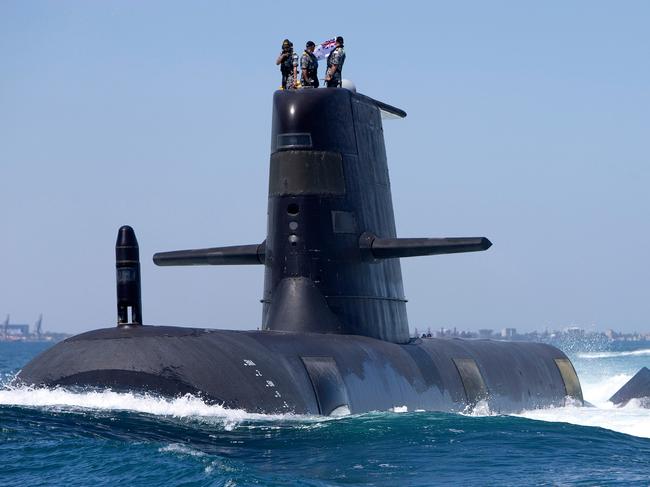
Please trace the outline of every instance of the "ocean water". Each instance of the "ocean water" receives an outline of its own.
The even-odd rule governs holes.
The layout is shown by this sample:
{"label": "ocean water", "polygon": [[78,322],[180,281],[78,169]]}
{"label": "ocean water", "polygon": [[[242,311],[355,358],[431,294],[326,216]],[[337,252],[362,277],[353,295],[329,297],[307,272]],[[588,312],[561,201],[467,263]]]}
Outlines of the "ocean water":
{"label": "ocean water", "polygon": [[193,396],[170,400],[139,394],[120,394],[109,391],[74,393],[61,389],[50,390],[8,387],[9,380],[28,360],[48,346],[42,343],[0,343],[0,486],[61,485],[211,485],[234,486],[263,485],[414,485],[639,485],[650,486],[650,411],[633,404],[619,409],[606,400],[642,366],[650,366],[650,347],[606,352],[571,352],[586,398],[594,407],[568,407],[523,412],[517,415],[492,415],[486,409],[470,415],[418,412],[380,412],[336,418],[309,416],[252,414],[205,404]]}

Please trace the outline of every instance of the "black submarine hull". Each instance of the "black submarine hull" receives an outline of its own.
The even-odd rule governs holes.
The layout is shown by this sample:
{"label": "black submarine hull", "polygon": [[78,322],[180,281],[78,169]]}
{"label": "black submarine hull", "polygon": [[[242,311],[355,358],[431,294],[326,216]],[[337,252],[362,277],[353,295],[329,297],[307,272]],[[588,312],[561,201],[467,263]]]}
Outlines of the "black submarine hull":
{"label": "black submarine hull", "polygon": [[[154,262],[159,265],[264,265],[262,331],[233,331],[175,327],[143,326],[138,242],[132,227],[121,227],[116,244],[117,327],[88,332],[64,341],[32,360],[16,378],[26,385],[84,387],[147,391],[167,396],[193,394],[224,406],[254,412],[334,415],[405,407],[409,410],[466,411],[483,404],[497,414],[565,404],[567,397],[582,401],[580,385],[570,360],[560,351],[546,344],[452,339],[410,339],[400,262],[401,258],[488,250],[492,243],[485,237],[399,238],[396,231],[382,121],[385,116],[404,118],[406,112],[369,97],[343,89],[281,91],[274,93],[266,237],[261,243],[155,253]],[[424,219],[429,207],[423,206],[421,214]]]}
{"label": "black submarine hull", "polygon": [[194,394],[209,402],[252,412],[271,413],[321,414],[357,413],[403,407],[413,410],[463,412],[481,404],[486,404],[491,412],[506,413],[535,408],[564,405],[568,397],[582,401],[579,381],[569,360],[560,350],[546,344],[454,339],[417,339],[403,345],[363,336],[267,331],[236,331],[157,326],[135,326],[101,329],[81,334],[59,343],[30,362],[17,376],[17,382],[27,385],[53,387],[57,386],[144,391],[167,396]]}

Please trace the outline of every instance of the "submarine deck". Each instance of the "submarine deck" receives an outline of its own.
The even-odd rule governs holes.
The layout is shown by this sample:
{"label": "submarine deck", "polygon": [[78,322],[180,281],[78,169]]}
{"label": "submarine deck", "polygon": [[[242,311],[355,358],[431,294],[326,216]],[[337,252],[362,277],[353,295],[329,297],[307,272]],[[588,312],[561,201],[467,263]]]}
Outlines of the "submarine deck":
{"label": "submarine deck", "polygon": [[241,331],[161,326],[124,326],[96,330],[72,337],[52,347],[26,366],[16,378],[20,383],[38,386],[108,387],[117,390],[140,390],[171,396],[190,393],[231,408],[239,408],[254,412],[287,412],[328,415],[337,411],[356,413],[406,406],[411,410],[462,411],[484,401],[494,412],[512,412],[530,408],[563,405],[567,396],[583,401],[579,381],[569,360],[561,351],[547,344],[454,339],[416,339],[407,344],[397,344],[363,336],[269,331]]}

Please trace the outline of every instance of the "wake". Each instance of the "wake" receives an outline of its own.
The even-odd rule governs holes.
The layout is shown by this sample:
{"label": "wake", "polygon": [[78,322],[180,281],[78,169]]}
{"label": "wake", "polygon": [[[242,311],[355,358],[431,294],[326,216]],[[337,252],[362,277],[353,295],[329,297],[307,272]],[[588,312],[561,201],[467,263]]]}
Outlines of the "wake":
{"label": "wake", "polygon": [[630,351],[610,352],[592,352],[578,353],[577,356],[583,359],[599,359],[608,358],[629,357],[650,356],[650,349],[643,349],[639,350]]}
{"label": "wake", "polygon": [[[78,392],[60,388],[49,389],[45,388],[5,386],[0,392],[0,406],[32,407],[56,411],[129,411],[138,413],[182,419],[197,419],[219,424],[227,431],[231,431],[241,425],[262,422],[288,423],[302,427],[318,427],[322,422],[335,421],[342,418],[292,414],[270,414],[252,413],[239,409],[229,409],[219,405],[206,403],[199,397],[190,395],[174,398],[167,398],[144,393],[116,392],[111,390]],[[590,382],[582,381],[584,398],[594,407],[569,406],[525,411],[511,416],[550,422],[561,422],[583,426],[598,427],[643,438],[650,438],[650,409],[642,408],[638,400],[634,400],[620,409],[607,400],[630,379],[632,375],[619,374]],[[463,414],[475,417],[488,417],[497,415],[485,404]],[[390,415],[408,412],[403,406],[381,414]]]}
{"label": "wake", "polygon": [[543,421],[568,423],[583,426],[598,427],[638,437],[650,438],[650,409],[643,408],[639,400],[633,399],[625,407],[615,407],[608,399],[633,376],[625,374],[617,374],[591,383],[583,380],[582,384],[584,400],[594,405],[591,407],[570,405],[562,407],[525,411],[514,416]]}
{"label": "wake", "polygon": [[[81,411],[85,410],[108,411],[126,411],[181,419],[190,418],[209,418],[223,423],[224,430],[231,431],[243,422],[260,421],[297,420],[304,422],[314,420],[318,417],[292,414],[270,414],[250,413],[240,409],[229,409],[219,405],[205,403],[201,398],[189,394],[175,398],[166,398],[144,393],[116,392],[109,390],[81,392],[75,392],[61,388],[8,387],[0,391],[0,405],[10,406],[33,407],[61,411]],[[323,420],[329,418],[317,418]]]}

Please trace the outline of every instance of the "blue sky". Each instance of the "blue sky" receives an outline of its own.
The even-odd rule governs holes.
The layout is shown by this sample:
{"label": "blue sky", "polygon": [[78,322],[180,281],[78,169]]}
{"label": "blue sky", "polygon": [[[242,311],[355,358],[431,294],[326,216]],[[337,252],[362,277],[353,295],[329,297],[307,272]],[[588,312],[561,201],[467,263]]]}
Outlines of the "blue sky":
{"label": "blue sky", "polygon": [[354,80],[359,91],[407,110],[408,118],[384,123],[399,236],[488,236],[495,244],[488,252],[402,260],[411,328],[454,326],[465,329],[514,327],[525,330],[576,324],[592,329],[650,330],[650,194],[650,35],[648,2],[395,2],[383,8],[377,1],[326,5],[284,2],[32,1],[0,1],[0,270],[0,315],[12,313],[12,321],[31,322],[43,311],[45,329],[76,332],[115,324],[114,243],[118,226],[130,223],[138,234],[143,264],[143,312],[146,323],[247,329],[260,326],[263,269],[259,267],[157,268],[150,261],[154,251],[260,242],[265,236],[271,98],[281,79],[274,63],[283,37],[291,38],[297,47],[340,34],[346,38],[345,77]]}

